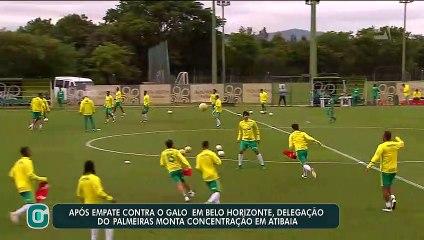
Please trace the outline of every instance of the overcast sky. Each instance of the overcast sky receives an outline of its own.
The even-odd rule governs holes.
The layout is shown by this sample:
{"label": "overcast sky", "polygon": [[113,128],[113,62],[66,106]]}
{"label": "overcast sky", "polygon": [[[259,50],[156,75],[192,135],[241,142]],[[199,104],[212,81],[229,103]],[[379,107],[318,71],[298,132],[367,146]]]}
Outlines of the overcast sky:
{"label": "overcast sky", "polygon": [[[403,26],[403,5],[396,1],[321,1],[317,8],[317,31],[353,31],[374,25],[378,27],[386,25]],[[226,32],[233,32],[238,30],[240,26],[252,27],[256,33],[265,26],[269,32],[285,30],[295,28],[309,30],[310,12],[310,7],[305,5],[304,1],[232,1],[230,6],[225,8],[225,14],[227,21]],[[45,18],[50,18],[55,22],[62,17],[71,13],[85,14],[96,23],[101,22],[106,10],[115,6],[118,1],[39,1],[0,1],[0,28],[5,27],[13,31],[30,20],[38,17]],[[424,1],[416,1],[408,5],[408,15],[407,30],[417,34],[424,34]],[[211,1],[202,1],[206,7],[211,7]],[[221,8],[217,6],[217,15],[221,17]]]}

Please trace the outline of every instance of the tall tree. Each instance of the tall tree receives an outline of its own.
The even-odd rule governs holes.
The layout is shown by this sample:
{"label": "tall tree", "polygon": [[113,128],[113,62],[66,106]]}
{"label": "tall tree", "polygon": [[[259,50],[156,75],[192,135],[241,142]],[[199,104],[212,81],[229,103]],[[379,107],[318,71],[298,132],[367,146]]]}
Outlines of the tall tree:
{"label": "tall tree", "polygon": [[28,33],[36,35],[51,35],[53,32],[54,25],[51,23],[52,19],[42,19],[39,17],[30,21],[24,26],[19,27],[17,31],[20,32],[24,33]]}

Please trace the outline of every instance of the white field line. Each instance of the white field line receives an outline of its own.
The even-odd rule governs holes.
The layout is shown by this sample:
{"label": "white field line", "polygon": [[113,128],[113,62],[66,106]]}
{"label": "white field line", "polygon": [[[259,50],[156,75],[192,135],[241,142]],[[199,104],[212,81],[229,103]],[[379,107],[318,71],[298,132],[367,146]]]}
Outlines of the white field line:
{"label": "white field line", "polygon": [[[347,158],[354,161],[355,162],[362,165],[367,166],[367,163],[364,162],[352,156],[342,152],[329,146],[323,145],[323,147],[338,154]],[[424,190],[424,186],[420,185],[421,184],[416,183],[397,175],[396,178],[406,183],[422,190]],[[284,133],[288,135],[291,133],[280,128],[275,127],[266,123],[258,121],[255,121],[258,123],[274,130]],[[234,115],[238,116],[239,114],[227,109],[223,109],[226,111]],[[380,171],[377,167],[372,167],[375,171]]]}

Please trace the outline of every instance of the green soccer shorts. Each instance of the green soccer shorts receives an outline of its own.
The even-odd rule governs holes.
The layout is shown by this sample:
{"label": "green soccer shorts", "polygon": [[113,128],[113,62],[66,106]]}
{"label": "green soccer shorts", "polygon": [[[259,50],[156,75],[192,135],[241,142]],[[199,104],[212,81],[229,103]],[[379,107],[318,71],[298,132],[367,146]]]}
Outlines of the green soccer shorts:
{"label": "green soccer shorts", "polygon": [[258,146],[257,141],[241,141],[240,144],[240,150],[243,150],[244,151],[249,148],[254,151],[257,151],[258,150]]}
{"label": "green soccer shorts", "polygon": [[31,204],[35,203],[33,195],[31,191],[27,191],[25,192],[21,192],[19,193],[22,198],[23,198],[25,203],[27,204]]}
{"label": "green soccer shorts", "polygon": [[381,175],[381,186],[386,187],[391,187],[396,176],[396,173],[386,173],[382,172]]}
{"label": "green soccer shorts", "polygon": [[143,106],[142,114],[145,114],[149,112],[149,106]]}
{"label": "green soccer shorts", "polygon": [[122,106],[122,102],[116,101],[115,103],[115,107],[121,107]]}
{"label": "green soccer shorts", "polygon": [[298,150],[297,152],[296,150],[296,155],[298,160],[299,160],[302,165],[306,164],[308,155],[308,151],[306,150]]}
{"label": "green soccer shorts", "polygon": [[35,120],[41,119],[41,112],[32,112],[32,119],[37,119]]}
{"label": "green soccer shorts", "polygon": [[221,192],[221,189],[219,180],[215,180],[211,181],[206,181],[206,183],[208,187],[211,192]]}
{"label": "green soccer shorts", "polygon": [[111,114],[113,112],[112,108],[110,108],[106,107],[105,110],[106,114]]}
{"label": "green soccer shorts", "polygon": [[173,171],[169,173],[170,175],[170,176],[175,183],[183,182],[184,183],[185,181],[183,173],[183,172],[180,168],[180,170]]}

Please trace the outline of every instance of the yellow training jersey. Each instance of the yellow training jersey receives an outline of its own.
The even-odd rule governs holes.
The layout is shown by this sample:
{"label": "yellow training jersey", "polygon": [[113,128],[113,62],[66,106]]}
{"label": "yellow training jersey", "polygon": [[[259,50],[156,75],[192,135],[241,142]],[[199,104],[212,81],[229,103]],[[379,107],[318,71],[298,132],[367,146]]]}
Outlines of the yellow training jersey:
{"label": "yellow training jersey", "polygon": [[405,84],[405,87],[403,89],[404,96],[409,96],[410,94],[410,86],[407,84]]}
{"label": "yellow training jersey", "polygon": [[22,157],[16,162],[9,172],[9,176],[13,179],[17,189],[19,193],[24,192],[33,191],[33,180],[43,181],[47,181],[47,178],[37,176],[34,172],[33,164],[31,159],[27,157]]}
{"label": "yellow training jersey", "polygon": [[200,170],[201,171],[203,180],[207,182],[212,181],[219,179],[218,173],[216,169],[215,165],[221,165],[222,162],[220,158],[213,151],[209,150],[204,150],[196,156],[196,169]]}
{"label": "yellow training jersey", "polygon": [[83,99],[80,104],[80,113],[86,116],[89,116],[94,114],[95,113],[95,109],[94,102],[90,99],[87,97]]}
{"label": "yellow training jersey", "polygon": [[104,106],[107,108],[112,108],[114,104],[113,104],[114,102],[113,97],[110,95],[105,97],[105,102]]}
{"label": "yellow training jersey", "polygon": [[244,120],[240,121],[238,129],[238,135],[237,140],[240,141],[240,140],[247,141],[251,141],[260,140],[260,132],[256,122],[253,120],[249,119],[246,121]]}
{"label": "yellow training jersey", "polygon": [[216,100],[216,95],[218,94],[212,93],[210,96],[210,100],[211,104],[215,104]]}
{"label": "yellow training jersey", "polygon": [[36,97],[32,99],[31,104],[31,108],[32,112],[43,112],[44,105],[43,101],[40,97]]}
{"label": "yellow training jersey", "polygon": [[222,111],[222,103],[220,99],[217,99],[215,103],[215,111],[219,113],[223,112]]}
{"label": "yellow training jersey", "polygon": [[265,92],[260,93],[260,101],[261,103],[265,103],[268,102],[268,93],[264,91]]}
{"label": "yellow training jersey", "polygon": [[149,106],[150,104],[150,97],[147,93],[145,96],[144,94],[143,105],[145,106]]}
{"label": "yellow training jersey", "polygon": [[42,98],[43,104],[43,112],[49,112],[50,110],[49,105],[46,99],[44,98]]}
{"label": "yellow training jersey", "polygon": [[308,148],[308,144],[307,140],[312,141],[319,143],[321,143],[315,139],[307,134],[307,133],[300,131],[295,131],[289,135],[289,147],[290,149],[294,148],[295,151],[303,150],[307,150]]}
{"label": "yellow training jersey", "polygon": [[116,102],[122,102],[122,95],[121,91],[117,91],[115,95],[115,98]]}
{"label": "yellow training jersey", "polygon": [[110,201],[113,200],[113,197],[107,194],[103,189],[100,178],[97,175],[93,174],[88,174],[80,177],[77,188],[77,193],[76,191],[77,196],[81,199],[83,203],[90,204],[92,204],[101,203],[103,199]]}
{"label": "yellow training jersey", "polygon": [[165,166],[169,172],[180,170],[181,170],[183,166],[191,168],[190,164],[187,160],[177,149],[170,148],[163,151],[162,151],[160,159],[160,166]]}
{"label": "yellow training jersey", "polygon": [[403,147],[404,147],[404,143],[399,137],[395,137],[395,141],[389,141],[379,144],[379,145],[375,153],[367,167],[368,168],[369,168],[375,163],[379,161],[380,161],[380,168],[381,172],[388,173],[396,173],[397,171],[397,166],[398,150]]}
{"label": "yellow training jersey", "polygon": [[416,92],[418,91],[414,91],[413,96],[413,98],[421,98],[422,96],[421,92],[420,91]]}

